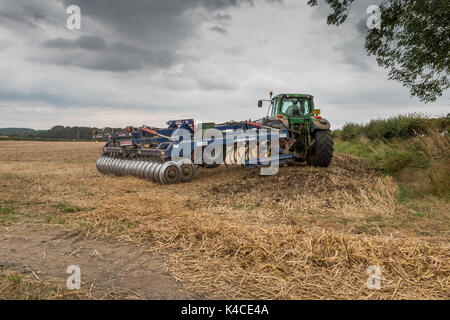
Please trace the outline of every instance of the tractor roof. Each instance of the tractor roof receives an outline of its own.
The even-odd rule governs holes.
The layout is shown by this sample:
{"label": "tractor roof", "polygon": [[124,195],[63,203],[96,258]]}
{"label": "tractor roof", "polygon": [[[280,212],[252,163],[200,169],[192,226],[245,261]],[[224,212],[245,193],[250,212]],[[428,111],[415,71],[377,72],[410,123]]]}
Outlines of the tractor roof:
{"label": "tractor roof", "polygon": [[295,97],[308,98],[313,97],[312,95],[308,94],[289,93],[279,93],[281,94],[277,94],[275,97],[283,96],[284,97]]}

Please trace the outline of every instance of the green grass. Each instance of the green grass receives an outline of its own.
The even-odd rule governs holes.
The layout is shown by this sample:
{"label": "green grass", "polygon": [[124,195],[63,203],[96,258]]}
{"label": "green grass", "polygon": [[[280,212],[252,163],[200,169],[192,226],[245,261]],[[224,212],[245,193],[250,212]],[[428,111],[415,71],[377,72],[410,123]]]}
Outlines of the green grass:
{"label": "green grass", "polygon": [[366,124],[346,123],[342,129],[334,131],[334,136],[345,141],[349,141],[364,137],[371,140],[391,141],[395,139],[405,139],[423,134],[428,134],[433,131],[441,133],[449,128],[450,124],[450,116],[432,119],[422,114],[416,113],[412,113],[412,114],[400,115],[386,119],[375,119]]}
{"label": "green grass", "polygon": [[372,141],[363,138],[355,141],[343,141],[336,138],[335,145],[335,150],[342,153],[357,156],[363,158],[369,162],[373,168],[380,170],[388,174],[393,175],[406,168],[417,170],[424,170],[430,168],[432,165],[449,157],[445,146],[440,150],[431,146],[429,141],[418,139],[396,140],[386,143],[379,140]]}
{"label": "green grass", "polygon": [[8,276],[8,280],[12,282],[15,286],[16,285],[20,284],[22,277],[20,274],[10,274],[12,275]]}
{"label": "green grass", "polygon": [[399,186],[399,192],[397,200],[399,204],[403,204],[406,205],[410,203],[420,199],[424,197],[424,194],[410,187],[404,185],[400,183],[398,186]]}
{"label": "green grass", "polygon": [[362,144],[344,141],[335,140],[334,145],[334,150],[341,153],[352,155],[364,158],[364,159],[368,160],[372,151],[371,151],[370,147],[366,144]]}
{"label": "green grass", "polygon": [[430,165],[430,160],[427,154],[423,152],[422,147],[420,144],[408,146],[406,148],[400,144],[388,144],[381,142],[366,142],[362,141],[356,142],[341,141],[337,140],[335,143],[335,151],[356,156],[363,158],[368,161],[373,168],[383,171],[385,173],[392,175],[405,168],[422,169],[427,169]]}
{"label": "green grass", "polygon": [[66,213],[74,213],[78,212],[94,210],[95,208],[96,207],[89,208],[81,207],[74,205],[69,205],[64,203],[60,203],[52,206],[53,207],[60,210],[61,212]]}
{"label": "green grass", "polygon": [[59,212],[50,214],[46,214],[44,217],[44,221],[47,223],[56,224],[65,224],[71,221],[74,221],[67,215],[63,215],[66,214],[81,212],[94,210],[97,208],[93,207],[89,208],[76,206],[77,205],[71,205],[64,203],[57,203],[59,204],[52,205],[53,208],[58,209]]}
{"label": "green grass", "polygon": [[44,217],[44,221],[47,223],[61,224],[65,224],[66,223],[66,219],[64,217],[57,215],[47,215]]}
{"label": "green grass", "polygon": [[[400,184],[412,186],[421,192],[431,194],[445,200],[450,200],[450,141],[449,137],[450,113],[447,117],[431,119],[417,114],[409,114],[385,119],[372,120],[367,125],[349,123],[345,125],[342,130],[337,130],[333,132],[335,139],[334,147],[337,152],[360,157],[366,160],[371,167],[385,174],[395,177]],[[406,189],[401,190],[400,202],[405,202],[408,197]]]}
{"label": "green grass", "polygon": [[20,213],[16,207],[0,205],[0,224],[11,225],[9,224],[15,223],[19,221],[19,215]]}

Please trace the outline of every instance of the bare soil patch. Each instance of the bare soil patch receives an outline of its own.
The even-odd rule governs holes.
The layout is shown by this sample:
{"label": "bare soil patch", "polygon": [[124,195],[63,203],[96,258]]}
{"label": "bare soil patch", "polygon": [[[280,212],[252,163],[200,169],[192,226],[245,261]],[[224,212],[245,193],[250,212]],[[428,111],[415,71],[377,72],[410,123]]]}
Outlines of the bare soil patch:
{"label": "bare soil patch", "polygon": [[[31,223],[20,223],[7,227],[0,227],[1,240],[0,251],[0,269],[17,272],[21,274],[32,274],[37,281],[50,281],[60,286],[61,290],[67,292],[66,285],[66,279],[70,276],[66,272],[68,266],[75,265],[80,266],[83,293],[88,293],[85,297],[96,298],[166,299],[190,299],[189,295],[183,293],[173,277],[167,273],[165,264],[155,257],[150,256],[143,250],[129,245],[96,239],[87,239],[80,235],[68,233],[60,226]],[[71,292],[76,293],[77,289]]]}

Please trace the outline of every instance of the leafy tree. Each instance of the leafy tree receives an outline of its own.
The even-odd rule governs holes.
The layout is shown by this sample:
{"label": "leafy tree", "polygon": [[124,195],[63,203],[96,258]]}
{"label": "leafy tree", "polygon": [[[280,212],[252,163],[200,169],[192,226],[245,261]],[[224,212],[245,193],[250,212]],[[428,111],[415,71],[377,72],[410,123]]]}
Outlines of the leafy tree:
{"label": "leafy tree", "polygon": [[[410,90],[410,94],[425,103],[434,101],[442,95],[444,91],[450,87],[450,0],[381,0],[379,4],[381,15],[381,27],[369,30],[365,40],[365,47],[369,55],[374,55],[378,64],[388,70],[388,78],[400,82]],[[327,23],[338,26],[345,22],[354,0],[323,0],[331,7],[331,12],[327,18]],[[308,0],[308,6],[317,6],[319,0]]]}

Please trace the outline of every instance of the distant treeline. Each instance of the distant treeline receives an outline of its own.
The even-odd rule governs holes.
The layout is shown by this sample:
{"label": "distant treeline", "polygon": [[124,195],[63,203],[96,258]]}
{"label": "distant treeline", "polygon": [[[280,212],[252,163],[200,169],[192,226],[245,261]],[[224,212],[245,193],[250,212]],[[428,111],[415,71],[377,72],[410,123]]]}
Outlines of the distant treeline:
{"label": "distant treeline", "polygon": [[83,140],[85,141],[92,140],[92,136],[93,130],[97,130],[99,134],[107,133],[112,131],[114,129],[117,131],[124,131],[124,128],[112,128],[108,127],[104,128],[84,127],[55,126],[48,130],[37,130],[26,128],[0,128],[0,138],[3,139],[28,140]]}

